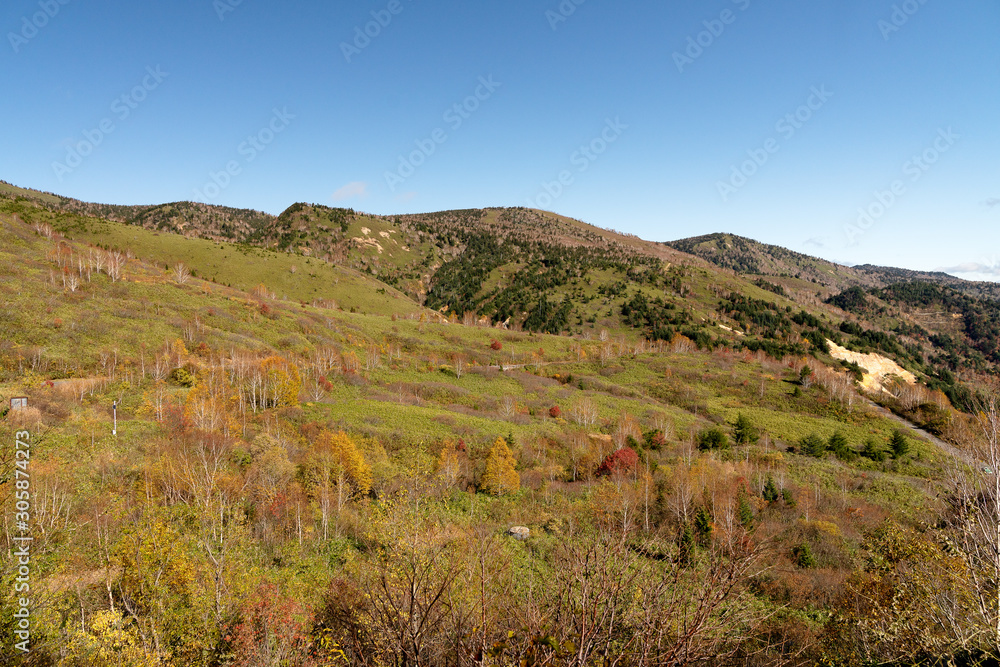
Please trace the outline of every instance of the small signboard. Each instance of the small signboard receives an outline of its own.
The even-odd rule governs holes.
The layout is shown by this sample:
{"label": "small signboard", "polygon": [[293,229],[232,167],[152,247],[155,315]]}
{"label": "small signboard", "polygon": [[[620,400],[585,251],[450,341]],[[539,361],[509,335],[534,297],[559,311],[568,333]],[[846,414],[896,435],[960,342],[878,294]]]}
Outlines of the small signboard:
{"label": "small signboard", "polygon": [[10,399],[10,410],[20,410],[28,408],[28,397],[16,397]]}

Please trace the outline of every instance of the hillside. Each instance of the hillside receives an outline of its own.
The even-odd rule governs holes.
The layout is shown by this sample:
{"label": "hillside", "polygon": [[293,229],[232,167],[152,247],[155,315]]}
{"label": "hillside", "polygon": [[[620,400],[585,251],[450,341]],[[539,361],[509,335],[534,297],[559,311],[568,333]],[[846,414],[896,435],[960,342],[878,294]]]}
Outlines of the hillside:
{"label": "hillside", "polygon": [[1000,298],[1000,284],[989,282],[971,282],[940,272],[928,272],[870,265],[844,266],[768,244],[729,234],[711,234],[671,242],[666,245],[683,252],[697,256],[718,267],[728,269],[740,274],[765,276],[808,281],[827,289],[839,292],[854,286],[882,287],[901,282],[928,282],[947,286],[975,297]]}
{"label": "hillside", "polygon": [[[36,658],[58,665],[500,664],[599,665],[611,653],[631,664],[855,664],[914,660],[930,652],[972,660],[990,649],[974,602],[990,566],[973,553],[967,508],[991,477],[981,471],[981,447],[1000,430],[1000,420],[972,410],[998,364],[996,303],[928,283],[853,286],[837,266],[824,291],[804,277],[734,273],[681,251],[532,209],[485,209],[385,217],[298,203],[265,224],[238,210],[224,230],[225,211],[170,204],[119,217],[41,193],[10,191],[0,199],[0,408],[0,497],[6,517],[17,512],[15,441],[30,442],[31,624]],[[0,637],[12,637],[17,625],[15,526],[5,532],[0,573]],[[863,359],[893,358],[917,380],[887,378],[868,393],[858,383],[866,370],[828,355],[830,339]],[[884,404],[947,442],[895,420],[871,402]],[[789,256],[782,263],[822,274],[824,265]],[[8,398],[24,396],[29,408],[10,411]]]}

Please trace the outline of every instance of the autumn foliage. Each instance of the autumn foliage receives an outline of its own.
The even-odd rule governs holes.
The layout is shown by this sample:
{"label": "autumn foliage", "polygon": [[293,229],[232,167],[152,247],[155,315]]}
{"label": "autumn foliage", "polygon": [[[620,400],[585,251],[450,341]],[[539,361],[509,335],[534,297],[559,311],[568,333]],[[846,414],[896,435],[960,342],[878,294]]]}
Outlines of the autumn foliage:
{"label": "autumn foliage", "polygon": [[614,452],[608,455],[600,465],[597,472],[598,476],[606,476],[617,472],[624,473],[631,471],[637,466],[639,459],[637,453],[629,447],[625,447]]}
{"label": "autumn foliage", "polygon": [[498,438],[490,450],[480,487],[487,493],[498,496],[516,492],[520,487],[520,477],[516,469],[516,462],[504,438]]}

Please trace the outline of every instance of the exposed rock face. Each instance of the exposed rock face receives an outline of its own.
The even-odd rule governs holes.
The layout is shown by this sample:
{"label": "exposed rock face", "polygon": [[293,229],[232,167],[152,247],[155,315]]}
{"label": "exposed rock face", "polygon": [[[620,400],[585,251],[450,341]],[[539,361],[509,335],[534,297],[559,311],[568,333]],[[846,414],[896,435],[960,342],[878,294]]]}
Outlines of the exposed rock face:
{"label": "exposed rock face", "polygon": [[518,540],[523,541],[528,539],[530,535],[530,531],[529,528],[521,526],[515,526],[509,529],[508,534]]}
{"label": "exposed rock face", "polygon": [[856,363],[866,371],[861,385],[868,391],[880,391],[884,389],[883,381],[891,376],[895,376],[910,384],[916,383],[916,377],[910,372],[901,367],[894,361],[878,354],[864,354],[850,351],[828,340],[830,354],[836,359]]}

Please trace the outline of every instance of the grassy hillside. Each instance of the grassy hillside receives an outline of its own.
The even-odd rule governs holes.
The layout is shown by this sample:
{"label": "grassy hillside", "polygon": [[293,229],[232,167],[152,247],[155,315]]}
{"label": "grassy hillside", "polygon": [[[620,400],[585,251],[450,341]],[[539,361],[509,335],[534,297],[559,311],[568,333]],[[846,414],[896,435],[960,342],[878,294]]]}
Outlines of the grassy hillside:
{"label": "grassy hillside", "polygon": [[[991,651],[973,602],[986,566],[970,556],[965,496],[954,480],[989,482],[974,454],[993,424],[952,410],[946,396],[927,387],[896,387],[895,408],[932,425],[946,443],[902,425],[860,393],[851,373],[825,354],[825,339],[875,347],[916,367],[924,362],[899,334],[877,327],[890,294],[862,292],[865,308],[843,299],[827,304],[813,291],[733,274],[647,243],[539,212],[500,209],[382,218],[318,206],[294,205],[261,235],[237,244],[156,231],[11,197],[0,201],[0,398],[27,396],[28,410],[0,411],[0,495],[6,517],[16,513],[15,433],[30,432],[31,622],[36,659],[59,665],[604,664],[609,654],[635,665],[671,664],[671,656],[714,664],[869,664],[930,655],[975,659]],[[15,526],[5,533],[0,565],[0,637],[14,636]],[[991,310],[952,294],[895,291],[900,302],[990,316]],[[936,623],[936,612],[960,619],[961,635]],[[508,330],[480,324],[508,314]]]}

